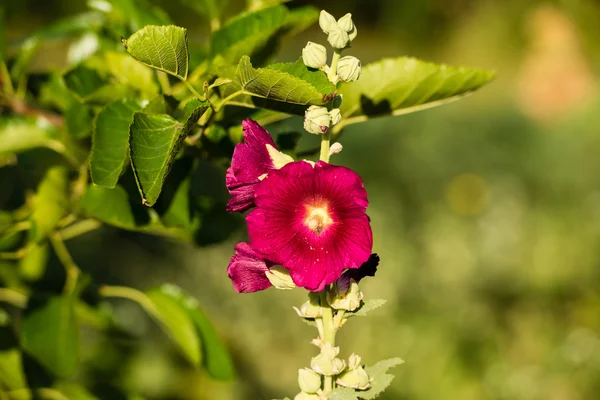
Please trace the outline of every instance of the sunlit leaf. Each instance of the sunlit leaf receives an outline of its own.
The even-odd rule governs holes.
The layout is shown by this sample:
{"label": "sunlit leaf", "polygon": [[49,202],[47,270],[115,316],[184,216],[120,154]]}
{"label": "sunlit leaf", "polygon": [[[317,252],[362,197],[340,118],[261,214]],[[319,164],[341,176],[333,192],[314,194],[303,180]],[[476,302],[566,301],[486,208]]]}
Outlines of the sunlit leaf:
{"label": "sunlit leaf", "polygon": [[186,105],[179,121],[166,114],[148,114],[140,112],[134,114],[134,121],[130,129],[131,133],[130,138],[131,160],[139,190],[142,197],[142,201],[145,205],[152,206],[157,200],[166,176],[178,150],[179,145],[195,124],[198,119],[208,107],[208,103],[195,99]]}
{"label": "sunlit leaf", "polygon": [[372,117],[386,115],[397,115],[409,113],[436,106],[454,100],[479,88],[489,82],[494,76],[493,72],[485,70],[462,67],[455,67],[425,62],[412,58],[402,57],[386,59],[364,66],[360,79],[354,83],[341,83],[339,91],[343,97],[343,101],[340,107],[344,118],[363,117]]}
{"label": "sunlit leaf", "polygon": [[60,153],[64,152],[64,146],[59,139],[59,134],[56,128],[44,118],[24,118],[14,117],[6,118],[0,117],[0,155],[7,154],[18,153],[35,148],[44,147],[52,149]]}
{"label": "sunlit leaf", "polygon": [[323,72],[309,70],[302,62],[274,64],[265,68],[254,69],[248,57],[244,56],[240,61],[237,71],[237,76],[242,88],[247,92],[255,96],[287,103],[306,105],[310,104],[321,105],[330,101],[335,94],[335,86],[327,78]]}
{"label": "sunlit leaf", "polygon": [[21,336],[21,344],[24,350],[32,356],[46,368],[58,376],[66,377],[77,371],[79,347],[79,333],[72,298],[67,296],[53,296],[42,306],[26,311],[23,318]]}
{"label": "sunlit leaf", "polygon": [[158,93],[158,87],[154,79],[153,70],[138,62],[126,53],[112,52],[106,52],[104,56],[109,70],[110,74],[117,78],[121,83],[126,84],[138,90],[148,96],[153,97]]}
{"label": "sunlit leaf", "polygon": [[46,237],[49,233],[53,231],[58,223],[67,213],[69,208],[68,187],[68,176],[66,168],[61,166],[54,166],[49,169],[42,180],[33,199],[31,219],[32,223],[31,238],[34,241],[38,241]]}
{"label": "sunlit leaf", "polygon": [[199,366],[201,361],[201,343],[196,331],[194,324],[187,312],[169,295],[159,289],[154,289],[147,292],[146,294],[151,303],[152,307],[146,306],[147,311],[158,321],[163,329],[178,346],[187,360],[194,366]]}
{"label": "sunlit leaf", "polygon": [[371,386],[369,389],[360,392],[360,398],[366,400],[376,399],[391,383],[394,377],[393,375],[387,373],[388,370],[405,362],[399,358],[393,358],[391,359],[381,361],[372,366],[364,368],[366,371],[370,378]]}
{"label": "sunlit leaf", "polygon": [[358,393],[363,393],[350,388],[343,387],[339,387],[327,394],[327,400],[358,400],[359,398],[357,397]]}
{"label": "sunlit leaf", "polygon": [[366,299],[363,303],[359,309],[353,312],[345,314],[348,316],[366,316],[368,312],[369,312],[382,306],[387,303],[387,300],[381,299]]}
{"label": "sunlit leaf", "polygon": [[110,188],[115,187],[128,156],[129,146],[129,130],[132,123],[134,113],[142,108],[138,101],[133,100],[122,99],[105,106],[98,114],[94,122],[90,167],[91,178],[94,184]]}
{"label": "sunlit leaf", "polygon": [[226,62],[235,63],[244,55],[251,55],[257,50],[266,44],[269,39],[285,24],[288,12],[286,7],[277,5],[272,7],[262,9],[258,11],[242,13],[229,21],[218,30],[214,32],[211,37],[211,51],[213,55],[219,54]]}
{"label": "sunlit leaf", "polygon": [[232,360],[225,346],[208,318],[200,308],[197,300],[181,290],[179,287],[172,285],[164,285],[160,288],[164,294],[168,296],[180,305],[188,314],[195,326],[202,341],[202,348],[203,364],[211,376],[217,379],[226,380],[234,379],[235,372]]}
{"label": "sunlit leaf", "polygon": [[160,26],[150,25],[136,32],[123,42],[129,54],[142,63],[151,67],[178,77],[184,80],[187,78],[188,70],[188,65],[187,30],[183,28],[175,26]]}

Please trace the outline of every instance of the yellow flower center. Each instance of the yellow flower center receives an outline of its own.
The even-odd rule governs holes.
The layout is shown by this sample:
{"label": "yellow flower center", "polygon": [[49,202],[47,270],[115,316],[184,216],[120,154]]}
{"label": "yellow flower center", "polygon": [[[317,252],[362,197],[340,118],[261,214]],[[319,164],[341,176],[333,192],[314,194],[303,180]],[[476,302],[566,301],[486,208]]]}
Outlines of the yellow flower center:
{"label": "yellow flower center", "polygon": [[318,234],[322,233],[324,230],[334,222],[329,213],[327,204],[317,205],[319,206],[307,205],[306,208],[306,215],[303,222],[309,229]]}

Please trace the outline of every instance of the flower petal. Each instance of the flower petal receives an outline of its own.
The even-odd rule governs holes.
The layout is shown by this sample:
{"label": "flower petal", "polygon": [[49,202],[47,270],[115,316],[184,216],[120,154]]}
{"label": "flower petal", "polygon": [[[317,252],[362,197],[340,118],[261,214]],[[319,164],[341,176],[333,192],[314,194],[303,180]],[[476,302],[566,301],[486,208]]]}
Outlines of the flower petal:
{"label": "flower petal", "polygon": [[273,285],[265,275],[269,268],[272,264],[263,259],[247,242],[240,242],[235,247],[235,253],[231,258],[228,268],[228,275],[232,281],[235,289],[238,293],[249,293],[264,290]]}

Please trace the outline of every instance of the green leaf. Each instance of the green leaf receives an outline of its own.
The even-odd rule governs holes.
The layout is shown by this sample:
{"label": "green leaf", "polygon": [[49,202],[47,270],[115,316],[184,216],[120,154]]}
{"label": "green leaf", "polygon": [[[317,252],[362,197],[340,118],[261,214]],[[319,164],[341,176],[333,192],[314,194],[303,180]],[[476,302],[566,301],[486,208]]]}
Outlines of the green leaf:
{"label": "green leaf", "polygon": [[248,12],[238,15],[212,34],[211,39],[211,51],[214,56],[218,54],[227,62],[231,63],[235,63],[244,55],[250,55],[265,45],[270,38],[285,24],[288,11],[284,6],[278,5],[252,12]]}
{"label": "green leaf", "polygon": [[68,133],[72,137],[76,139],[82,139],[87,137],[91,134],[94,116],[94,111],[92,107],[80,102],[74,102],[70,108],[68,108],[65,114],[65,121]]}
{"label": "green leaf", "polygon": [[17,341],[9,324],[11,318],[0,308],[0,342],[3,346],[0,346],[0,390],[4,389],[9,391],[26,388],[27,384],[22,365],[22,356],[19,350]]}
{"label": "green leaf", "polygon": [[94,129],[92,139],[92,146],[90,164],[90,171],[92,181],[95,185],[112,188],[116,186],[128,156],[129,148],[129,133],[130,127],[133,122],[133,115],[143,107],[135,100],[122,99],[114,102],[104,107],[98,114],[94,123]]}
{"label": "green leaf", "polygon": [[357,393],[358,393],[355,389],[343,387],[338,387],[332,391],[327,394],[327,399],[332,400],[358,400]]}
{"label": "green leaf", "polygon": [[426,109],[452,101],[481,87],[493,79],[494,73],[490,71],[463,67],[455,67],[425,62],[413,58],[402,57],[382,60],[364,67],[360,79],[352,83],[341,83],[339,91],[343,98],[341,109],[344,118],[353,118],[360,117],[365,118],[386,115],[399,115]]}
{"label": "green leaf", "polygon": [[137,60],[146,65],[175,76],[183,80],[187,79],[188,69],[187,29],[171,25],[167,26],[160,26],[150,25],[136,32],[127,39],[122,41],[128,52]]}
{"label": "green leaf", "polygon": [[20,153],[34,148],[47,147],[61,154],[65,149],[63,143],[58,139],[59,131],[45,119],[41,118],[24,118],[16,117],[6,118],[0,117],[0,155],[15,153]]}
{"label": "green leaf", "polygon": [[130,203],[128,193],[120,186],[118,185],[112,189],[94,186],[89,186],[80,200],[80,204],[86,215],[92,217],[110,225],[129,230],[137,230],[141,229],[148,224],[150,219],[146,208],[140,205],[136,207]]}
{"label": "green leaf", "polygon": [[54,388],[57,390],[69,400],[98,400],[98,398],[90,393],[86,388],[74,382],[67,381],[63,381],[54,385]]}
{"label": "green leaf", "polygon": [[33,241],[37,242],[44,238],[53,231],[60,220],[67,214],[69,207],[69,201],[67,192],[68,188],[68,176],[66,168],[61,166],[54,166],[47,171],[38,188],[32,203],[33,211],[30,218],[32,222],[31,237]]}
{"label": "green leaf", "polygon": [[390,359],[381,361],[372,366],[364,368],[370,377],[371,385],[369,389],[360,392],[360,398],[366,400],[376,399],[391,383],[394,377],[393,375],[387,373],[388,370],[405,362],[399,358],[392,358]]}
{"label": "green leaf", "polygon": [[64,74],[63,78],[67,87],[82,100],[96,91],[106,84],[108,84],[106,78],[101,75],[99,71],[84,64],[80,64]]}
{"label": "green leaf", "polygon": [[24,350],[36,359],[46,368],[59,377],[66,377],[76,372],[78,364],[79,342],[78,324],[75,315],[72,297],[64,296],[53,296],[45,304],[38,308],[28,310],[23,318],[21,337],[21,344]]}
{"label": "green leaf", "polygon": [[160,324],[163,329],[179,347],[183,354],[190,363],[195,366],[199,366],[201,361],[201,344],[193,322],[187,312],[169,295],[159,289],[152,289],[146,293],[152,307],[145,306],[146,309]]}
{"label": "green leaf", "polygon": [[203,363],[209,373],[213,378],[223,380],[230,380],[234,378],[235,374],[234,366],[226,347],[223,343],[210,321],[204,313],[199,307],[197,300],[181,290],[178,286],[166,284],[161,287],[162,292],[178,303],[188,314],[195,326],[202,341],[202,349]]}
{"label": "green leaf", "polygon": [[153,5],[146,0],[110,0],[121,20],[127,23],[133,31],[137,31],[147,25],[167,25],[171,23],[170,19],[166,13],[158,7]]}
{"label": "green leaf", "polygon": [[353,312],[346,314],[347,317],[352,316],[366,316],[368,312],[369,312],[382,306],[387,303],[387,300],[381,299],[370,299],[363,302],[359,309]]}
{"label": "green leaf", "polygon": [[254,69],[248,56],[244,56],[240,61],[236,74],[243,90],[255,96],[287,103],[306,105],[323,105],[330,101],[335,95],[335,87],[327,78],[323,72],[309,70],[300,60],[294,63],[287,63],[275,64],[265,68]]}
{"label": "green leaf", "polygon": [[187,103],[182,113],[180,122],[167,114],[147,114],[140,112],[134,113],[134,121],[130,129],[131,162],[142,199],[143,204],[151,206],[157,201],[167,174],[178,150],[179,145],[195,124],[199,118],[208,107],[208,103],[195,99]]}
{"label": "green leaf", "polygon": [[28,281],[38,281],[44,274],[49,257],[49,246],[47,241],[39,243],[35,243],[23,258],[19,261],[19,271],[21,276]]}
{"label": "green leaf", "polygon": [[138,90],[142,93],[149,97],[153,97],[157,95],[158,91],[158,87],[154,79],[153,70],[142,64],[141,64],[125,53],[113,52],[106,52],[104,56],[110,74],[117,78],[120,83],[126,84]]}
{"label": "green leaf", "polygon": [[286,33],[290,35],[294,35],[305,30],[314,24],[319,18],[320,12],[318,8],[309,5],[300,7],[299,7],[289,11],[285,23]]}

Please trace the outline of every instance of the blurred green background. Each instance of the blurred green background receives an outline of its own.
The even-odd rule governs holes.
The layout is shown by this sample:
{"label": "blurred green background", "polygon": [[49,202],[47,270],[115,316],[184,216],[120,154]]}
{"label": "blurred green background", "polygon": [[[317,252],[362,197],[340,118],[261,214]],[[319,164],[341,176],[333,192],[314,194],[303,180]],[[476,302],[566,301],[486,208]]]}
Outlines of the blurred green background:
{"label": "blurred green background", "polygon": [[[338,335],[343,357],[355,351],[368,364],[397,355],[407,362],[395,370],[396,380],[382,399],[431,400],[592,400],[600,398],[600,102],[598,87],[600,72],[600,7],[595,0],[532,1],[511,0],[333,0],[289,3],[313,4],[338,16],[350,11],[360,32],[348,54],[359,57],[364,64],[387,56],[410,55],[432,61],[494,69],[499,77],[490,85],[457,103],[402,117],[384,118],[348,127],[341,140],[345,150],[332,161],[353,168],[363,177],[370,197],[369,211],[375,236],[374,249],[382,259],[377,276],[361,284],[366,298],[387,298],[389,303],[366,318],[350,321]],[[235,293],[225,271],[235,243],[246,238],[243,227],[225,242],[200,248],[109,228],[70,241],[75,260],[100,281],[145,288],[168,281],[177,284],[196,296],[231,348],[238,372],[236,383],[219,383],[187,367],[161,332],[135,304],[115,302],[116,318],[135,334],[143,335],[143,342],[115,341],[108,343],[95,338],[93,330],[86,330],[85,360],[100,352],[103,356],[87,367],[141,393],[147,399],[267,399],[295,394],[297,370],[306,366],[317,351],[309,342],[317,332],[299,320],[291,307],[305,301],[305,292],[271,290],[247,296]],[[85,1],[61,0],[4,0],[9,43],[13,46],[40,25],[85,9]],[[177,24],[189,28],[190,47],[207,40],[208,26],[177,1],[150,1],[165,8]],[[324,42],[325,38],[316,26],[282,45],[281,60],[295,60],[307,40]],[[299,117],[268,127],[273,134],[302,126]],[[126,352],[135,354],[134,361],[114,369],[104,367]],[[55,62],[52,47],[41,53],[39,62]],[[231,16],[244,5],[232,0],[229,9]],[[306,137],[303,147],[314,147],[316,138]]]}

